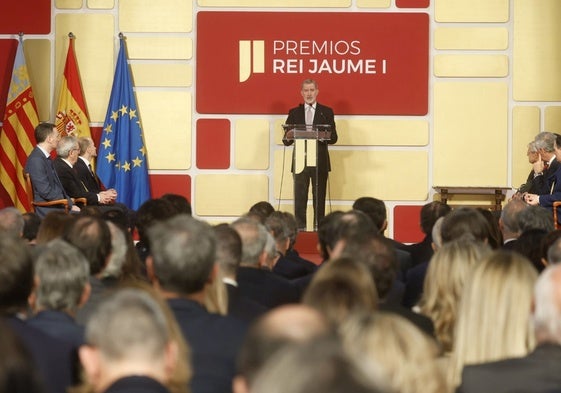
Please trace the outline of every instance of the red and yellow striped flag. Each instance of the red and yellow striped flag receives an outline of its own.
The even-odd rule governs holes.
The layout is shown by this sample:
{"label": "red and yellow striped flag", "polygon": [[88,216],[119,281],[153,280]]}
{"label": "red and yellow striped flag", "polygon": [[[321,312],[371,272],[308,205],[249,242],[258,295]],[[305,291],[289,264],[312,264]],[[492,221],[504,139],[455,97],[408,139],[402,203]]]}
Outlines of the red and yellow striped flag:
{"label": "red and yellow striped flag", "polygon": [[74,38],[71,32],[69,41],[69,45],[59,97],[58,106],[55,124],[61,136],[72,135],[78,137],[91,137],[91,132],[89,126],[89,121],[78,70],[74,49]]}
{"label": "red and yellow striped flag", "polygon": [[20,37],[14,63],[2,128],[0,132],[0,182],[5,191],[3,201],[5,206],[14,206],[23,211],[30,211],[31,207],[28,202],[23,175],[23,171],[27,158],[34,146],[34,128],[39,122],[37,109],[28,74],[23,49],[23,41]]}

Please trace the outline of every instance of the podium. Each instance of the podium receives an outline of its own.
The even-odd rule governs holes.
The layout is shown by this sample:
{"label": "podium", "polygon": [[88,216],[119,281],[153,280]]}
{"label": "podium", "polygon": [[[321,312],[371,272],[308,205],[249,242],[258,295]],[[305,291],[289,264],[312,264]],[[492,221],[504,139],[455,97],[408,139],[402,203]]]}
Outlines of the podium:
{"label": "podium", "polygon": [[[300,124],[283,124],[284,135],[283,142],[289,145],[294,144],[291,170],[293,174],[294,186],[294,212],[299,230],[306,230],[306,215],[308,200],[309,183],[312,182],[313,208],[314,212],[313,229],[317,231],[319,219],[325,215],[325,195],[328,171],[327,162],[327,146],[325,146],[325,153],[321,152],[323,148],[331,138],[331,124],[316,124],[312,125]],[[326,158],[322,159],[323,154]]]}

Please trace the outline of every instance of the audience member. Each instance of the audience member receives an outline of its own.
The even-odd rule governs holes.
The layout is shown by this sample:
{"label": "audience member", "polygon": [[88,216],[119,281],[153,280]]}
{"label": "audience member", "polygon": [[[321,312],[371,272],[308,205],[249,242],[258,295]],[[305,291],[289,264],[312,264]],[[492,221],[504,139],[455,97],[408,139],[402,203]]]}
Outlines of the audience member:
{"label": "audience member", "polygon": [[485,218],[489,224],[489,230],[488,245],[493,249],[497,249],[502,247],[503,242],[502,233],[499,224],[499,217],[488,209],[484,208],[476,208]]}
{"label": "audience member", "polygon": [[177,214],[177,211],[169,200],[161,199],[150,199],[143,203],[136,212],[135,225],[139,240],[135,245],[141,261],[143,265],[150,252],[149,241],[147,233],[148,228],[154,225],[155,223],[167,220]]}
{"label": "audience member", "polygon": [[143,291],[136,289],[123,289],[102,300],[86,327],[86,340],[88,345],[80,348],[80,356],[88,381],[96,393],[141,392],[165,393],[170,391],[165,385],[171,380],[177,366],[178,346],[172,339],[165,315],[156,301]]}
{"label": "audience member", "polygon": [[503,243],[502,248],[512,250],[522,231],[520,226],[519,214],[529,206],[523,201],[519,199],[512,199],[502,208],[499,221],[499,225],[503,238]]}
{"label": "audience member", "polygon": [[[536,194],[537,192],[533,181],[535,176],[534,169],[532,168],[525,183],[521,185],[513,196],[513,200],[520,199],[524,199],[524,194],[528,193],[532,194]],[[540,159],[539,152],[535,141],[531,141],[527,146],[527,152],[528,162],[533,165],[535,163]]]}
{"label": "audience member", "polygon": [[550,265],[556,264],[561,262],[561,238],[557,238],[553,244],[548,248],[547,253],[547,264]]}
{"label": "audience member", "polygon": [[262,268],[267,256],[265,249],[268,234],[264,226],[248,218],[241,218],[232,223],[232,227],[237,231],[241,238],[242,242],[242,256],[240,266],[237,272],[237,279],[240,293],[269,308],[275,307],[279,305],[298,301],[298,296],[295,287],[287,280],[275,274],[268,270]]}
{"label": "audience member", "polygon": [[258,222],[264,225],[266,220],[275,210],[273,206],[267,201],[261,201],[252,205],[249,210],[247,216],[256,218]]}
{"label": "audience member", "polygon": [[35,245],[38,232],[41,224],[41,220],[38,215],[32,212],[27,212],[22,215],[24,221],[24,225],[22,237],[28,241],[30,245]]}
{"label": "audience member", "polygon": [[446,389],[445,378],[436,361],[439,351],[433,340],[405,319],[399,316],[382,312],[365,314],[356,314],[350,317],[343,325],[341,329],[344,345],[350,357],[367,376],[375,376],[374,383],[380,380],[388,381],[393,391],[403,393],[444,393]]}
{"label": "audience member", "polygon": [[457,391],[461,393],[490,393],[529,392],[536,393],[559,392],[561,384],[561,293],[558,289],[561,285],[561,266],[553,265],[545,270],[538,279],[535,286],[532,319],[537,347],[527,356],[474,365],[468,365],[464,368],[462,376],[462,383]]}
{"label": "audience member", "polygon": [[489,243],[489,239],[491,235],[491,230],[488,222],[481,212],[474,208],[466,207],[460,207],[453,210],[447,215],[444,218],[441,229],[441,233],[443,244],[455,240],[463,239]]}
{"label": "audience member", "polygon": [[549,262],[548,261],[548,252],[552,245],[556,243],[557,240],[561,238],[561,229],[556,229],[546,234],[542,239],[540,246],[541,252],[540,256],[541,264],[544,268],[548,266]]}
{"label": "audience member", "polygon": [[88,262],[81,252],[73,246],[60,239],[55,239],[46,245],[35,262],[35,289],[32,299],[35,315],[28,320],[28,324],[47,334],[69,343],[77,350],[84,342],[84,329],[75,322],[74,318],[78,309],[87,301],[91,288],[89,282],[89,266]]}
{"label": "audience member", "polygon": [[7,207],[0,210],[0,232],[18,237],[22,237],[25,223],[21,212],[17,208],[13,207]]}
{"label": "audience member", "polygon": [[548,232],[554,230],[554,225],[551,212],[545,209],[541,208],[537,206],[528,206],[527,208],[522,210],[518,215],[518,220],[520,228],[522,234],[527,231],[535,229],[539,229]]}
{"label": "audience member", "polygon": [[235,318],[209,313],[204,307],[207,288],[216,277],[215,260],[216,241],[211,226],[186,215],[178,215],[170,219],[155,224],[148,230],[151,252],[146,261],[148,274],[153,284],[167,300],[186,340],[191,345],[194,374],[191,384],[193,393],[230,391],[233,378],[235,374],[235,360],[246,331],[246,325]]}
{"label": "audience member", "polygon": [[474,267],[473,273],[465,283],[460,301],[454,334],[454,341],[448,374],[449,387],[453,389],[461,383],[461,373],[464,365],[481,363],[516,357],[524,356],[534,348],[534,334],[528,322],[532,306],[532,292],[538,274],[525,257],[509,251],[493,251]]}
{"label": "audience member", "polygon": [[192,208],[190,203],[187,198],[181,195],[177,194],[170,193],[166,193],[159,198],[167,201],[171,203],[171,204],[175,209],[177,214],[183,214],[192,215]]}
{"label": "audience member", "polygon": [[135,249],[131,234],[120,226],[110,221],[106,221],[111,235],[111,253],[105,267],[101,272],[100,277],[104,287],[110,288],[122,282],[143,279],[146,277],[141,276],[140,269],[141,262]]}
{"label": "audience member", "polygon": [[41,220],[36,239],[36,245],[42,245],[46,244],[52,240],[62,237],[67,230],[67,229],[73,222],[76,216],[67,214],[62,211],[51,211]]}

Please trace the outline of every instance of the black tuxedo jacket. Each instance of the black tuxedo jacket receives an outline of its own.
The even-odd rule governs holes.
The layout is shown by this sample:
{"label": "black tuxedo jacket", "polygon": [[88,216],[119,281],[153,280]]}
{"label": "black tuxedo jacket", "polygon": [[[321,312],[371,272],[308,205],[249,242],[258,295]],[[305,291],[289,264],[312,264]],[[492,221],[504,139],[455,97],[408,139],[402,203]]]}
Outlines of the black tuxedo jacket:
{"label": "black tuxedo jacket", "polygon": [[[335,144],[338,139],[333,110],[326,106],[316,103],[315,116],[314,114],[313,125],[321,125],[326,124],[331,125],[331,139],[328,141],[318,141],[317,158],[318,170],[322,170],[331,171],[331,166],[328,151],[328,144]],[[290,110],[287,118],[285,124],[305,124],[305,108],[304,104],[300,104],[299,106],[291,109]],[[293,144],[294,140],[287,140],[283,137],[283,143],[287,146]]]}
{"label": "black tuxedo jacket", "polygon": [[87,191],[86,187],[80,180],[76,171],[59,157],[54,160],[54,167],[67,194],[73,198],[86,198],[88,205],[99,205],[97,193]]}
{"label": "black tuxedo jacket", "polygon": [[494,362],[465,366],[462,375],[462,383],[455,392],[459,393],[504,393],[515,392],[534,393],[561,392],[561,346],[556,344],[540,344],[536,349],[525,357],[508,359]]}
{"label": "black tuxedo jacket", "polygon": [[97,193],[102,192],[99,181],[92,173],[84,161],[79,157],[74,167],[79,179],[85,187],[87,191]]}

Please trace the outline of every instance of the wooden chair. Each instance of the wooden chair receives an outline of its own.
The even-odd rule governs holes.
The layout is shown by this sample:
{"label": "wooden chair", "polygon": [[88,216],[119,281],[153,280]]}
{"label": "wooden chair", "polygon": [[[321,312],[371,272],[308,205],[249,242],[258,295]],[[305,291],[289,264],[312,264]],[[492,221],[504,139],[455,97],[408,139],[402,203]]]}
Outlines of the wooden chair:
{"label": "wooden chair", "polygon": [[561,201],[556,201],[554,202],[553,203],[553,213],[554,225],[555,229],[559,229],[561,226],[558,222],[558,215],[557,208],[560,207],[561,207]]}
{"label": "wooden chair", "polygon": [[[23,173],[26,186],[26,190],[28,201],[31,207],[33,212],[35,212],[37,207],[52,207],[63,206],[65,212],[68,213],[70,209],[67,199],[61,199],[43,202],[35,201],[32,183],[30,174],[24,171]],[[87,202],[86,198],[70,198],[75,203],[81,203],[87,206]]]}

